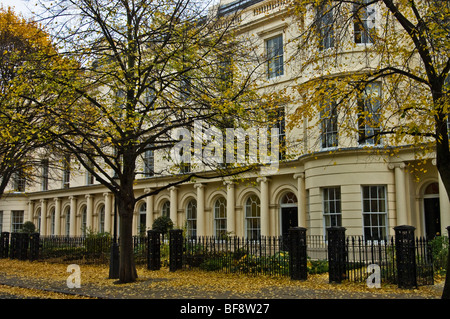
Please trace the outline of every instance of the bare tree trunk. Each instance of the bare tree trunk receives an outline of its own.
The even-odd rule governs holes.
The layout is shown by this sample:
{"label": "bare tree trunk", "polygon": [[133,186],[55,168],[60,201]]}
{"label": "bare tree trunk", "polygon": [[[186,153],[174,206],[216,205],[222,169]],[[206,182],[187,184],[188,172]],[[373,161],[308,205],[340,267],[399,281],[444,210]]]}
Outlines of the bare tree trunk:
{"label": "bare tree trunk", "polygon": [[120,251],[119,264],[119,283],[127,283],[134,282],[138,278],[134,260],[133,245],[132,227],[133,223],[133,218],[134,202],[125,203],[122,198],[119,208],[120,218],[120,227],[119,236],[120,243],[119,247]]}
{"label": "bare tree trunk", "polygon": [[[448,140],[449,133],[447,129],[447,122],[443,114],[436,119],[436,164],[440,177],[448,195],[450,195],[450,159],[449,138]],[[450,276],[449,272],[450,268],[450,246],[447,261],[447,267],[446,278],[442,295],[442,299],[450,299]],[[434,93],[435,106],[439,104],[442,99],[442,94]],[[444,212],[444,214],[449,214],[450,212]],[[440,194],[440,196],[444,196],[444,194]]]}

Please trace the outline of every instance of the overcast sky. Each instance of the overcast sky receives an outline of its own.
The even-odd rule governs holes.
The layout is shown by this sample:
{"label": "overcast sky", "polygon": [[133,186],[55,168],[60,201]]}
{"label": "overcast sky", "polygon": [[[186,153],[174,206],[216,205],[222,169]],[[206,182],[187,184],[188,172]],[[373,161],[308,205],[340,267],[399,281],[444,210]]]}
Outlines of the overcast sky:
{"label": "overcast sky", "polygon": [[0,0],[0,4],[4,7],[9,7],[7,6],[13,7],[15,12],[22,13],[23,16],[27,17],[31,17],[32,15],[31,10],[35,9],[36,0]]}
{"label": "overcast sky", "polygon": [[[32,17],[32,10],[33,10],[37,9],[36,4],[39,0],[0,0],[0,5],[4,5],[2,6],[5,7],[9,6],[14,7],[14,11],[19,12],[20,12],[26,17]],[[221,0],[207,0],[208,3],[216,3],[220,1]]]}

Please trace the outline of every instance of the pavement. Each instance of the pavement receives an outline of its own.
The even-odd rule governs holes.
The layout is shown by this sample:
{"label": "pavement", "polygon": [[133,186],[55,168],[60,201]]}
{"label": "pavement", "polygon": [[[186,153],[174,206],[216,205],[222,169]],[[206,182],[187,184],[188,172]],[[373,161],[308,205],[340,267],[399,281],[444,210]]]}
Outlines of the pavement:
{"label": "pavement", "polygon": [[[432,303],[433,310],[450,305],[440,299],[443,287],[443,280],[432,286],[423,286],[418,289],[409,289],[401,290],[390,287],[370,290],[357,288],[365,285],[329,284],[324,276],[316,287],[312,282],[317,279],[309,279],[305,282],[293,282],[287,279],[275,281],[286,284],[272,284],[271,279],[263,279],[257,276],[247,279],[239,276],[241,281],[235,283],[235,290],[230,283],[234,277],[223,283],[219,282],[231,276],[197,272],[182,271],[175,273],[161,271],[156,275],[146,271],[135,283],[121,284],[113,279],[106,280],[107,271],[101,274],[98,281],[88,280],[81,282],[80,288],[69,288],[65,279],[68,273],[58,279],[50,277],[39,268],[41,264],[26,264],[36,268],[36,273],[32,275],[23,275],[14,268],[21,265],[16,262],[0,268],[0,303],[23,302],[51,302],[56,298],[58,303],[73,300],[77,302],[88,302],[90,306],[100,305],[100,314],[117,315],[117,309],[127,306],[130,301],[135,309],[145,308],[152,309],[163,309],[165,315],[171,318],[198,317],[215,317],[226,318],[239,316],[265,318],[275,318],[280,312],[297,311],[303,307],[317,307],[322,313],[328,312],[332,315],[340,308],[345,312],[349,307],[364,306],[371,313],[384,310],[391,306],[393,312],[402,309],[402,315],[408,312],[412,314],[425,303]],[[30,310],[30,314],[36,312],[36,307],[21,307],[22,312]],[[251,289],[238,289],[245,285],[250,285]],[[210,285],[205,284],[205,279],[210,281]],[[85,309],[74,307],[74,311]],[[46,266],[53,270],[53,265]],[[259,284],[263,281],[270,284]],[[89,312],[95,311],[93,306]]]}
{"label": "pavement", "polygon": [[191,287],[183,286],[175,286],[168,284],[173,278],[139,278],[135,283],[121,284],[113,280],[112,285],[106,285],[90,282],[81,284],[79,288],[69,288],[66,282],[44,278],[33,278],[3,273],[0,276],[0,285],[11,287],[36,290],[46,293],[60,294],[75,298],[110,299],[154,299],[158,300],[165,299],[204,299],[232,299],[236,300],[251,299],[336,299],[350,300],[363,299],[417,300],[422,299],[439,299],[443,288],[443,282],[426,287],[426,291],[405,289],[403,293],[375,289],[371,292],[354,291],[338,286],[341,284],[330,284],[330,289],[318,288],[317,289],[301,286],[276,286],[263,288],[245,292],[239,292],[227,290],[203,289],[195,284],[195,277]]}

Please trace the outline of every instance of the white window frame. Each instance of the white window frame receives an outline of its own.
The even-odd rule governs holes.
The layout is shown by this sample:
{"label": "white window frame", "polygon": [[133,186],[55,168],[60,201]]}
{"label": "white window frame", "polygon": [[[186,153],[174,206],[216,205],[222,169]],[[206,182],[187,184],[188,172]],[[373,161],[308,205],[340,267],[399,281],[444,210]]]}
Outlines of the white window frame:
{"label": "white window frame", "polygon": [[22,210],[12,210],[11,213],[11,232],[19,232],[23,229],[22,228],[24,221],[24,211]]}
{"label": "white window frame", "polygon": [[[333,226],[342,226],[342,195],[340,186],[331,186],[322,188],[322,197],[323,213],[325,233],[327,228]],[[330,191],[333,191],[333,199],[330,199]],[[336,219],[337,222],[331,223],[331,219]],[[338,199],[336,195],[338,191],[339,197]]]}
{"label": "white window frame", "polygon": [[[214,203],[214,233],[216,237],[216,239],[222,239],[225,234],[226,236],[227,232],[227,203],[226,199],[222,196],[218,198],[217,198]],[[220,226],[224,224],[224,227]]]}
{"label": "white window frame", "polygon": [[[375,135],[375,132],[381,132],[381,114],[382,86],[380,82],[374,82],[369,84],[368,84],[362,93],[358,98],[357,104],[358,110],[357,119],[358,117],[358,144],[361,146],[378,146],[382,145],[382,138],[379,136],[374,136],[370,138],[366,138],[364,137]],[[376,120],[370,125],[366,121],[372,121],[373,117]],[[377,126],[373,125],[377,122]]]}
{"label": "white window frame", "polygon": [[322,5],[317,8],[317,22],[318,26],[319,46],[319,51],[324,51],[328,49],[331,49],[335,47],[335,38],[334,11],[331,5]]}
{"label": "white window frame", "polygon": [[[252,195],[247,198],[245,205],[245,220],[246,238],[252,240],[259,240],[261,235],[261,201],[257,195]],[[256,206],[256,212],[252,213],[253,204],[257,205]],[[252,226],[256,225],[256,227]],[[252,203],[249,202],[252,201]]]}
{"label": "white window frame", "polygon": [[[145,233],[147,229],[146,223],[147,221],[147,206],[146,202],[143,202],[139,207],[139,216],[137,224],[137,232],[139,235],[143,232]],[[144,215],[145,224],[144,222],[142,226],[141,220]]]}
{"label": "white window frame", "polygon": [[85,205],[82,209],[81,214],[81,232],[82,236],[86,236],[87,234],[87,228],[86,230],[87,224],[87,208]]}
{"label": "white window frame", "polygon": [[283,36],[284,35],[280,34],[265,40],[265,45],[267,57],[267,78],[270,79],[276,78],[284,75],[284,53]]}
{"label": "white window frame", "polygon": [[101,205],[98,212],[98,232],[100,233],[104,233],[105,231],[105,213],[106,215],[105,205]]}
{"label": "white window frame", "polygon": [[[362,218],[363,236],[366,241],[371,240],[377,240],[381,241],[387,239],[388,235],[388,210],[387,189],[387,185],[361,185],[362,211]],[[377,233],[384,233],[384,236],[380,236],[380,238],[374,237],[374,229],[378,229]],[[371,191],[375,186],[377,189],[377,197],[371,197],[372,192]],[[369,198],[365,198],[364,194],[365,192],[365,188],[369,188],[368,190],[369,194]],[[377,201],[376,205],[378,209],[373,209],[374,207],[372,201]],[[383,197],[379,197],[380,193],[380,189],[382,187]],[[370,230],[370,236],[367,236],[366,229]],[[384,209],[379,209],[382,202],[382,205]],[[365,211],[367,207],[370,207],[369,211]],[[368,226],[366,223],[366,219],[370,223]],[[373,222],[375,219],[377,222],[375,225]],[[366,201],[371,201],[368,203],[364,202]],[[382,223],[379,222],[383,219]]]}
{"label": "white window frame", "polygon": [[336,103],[335,101],[326,101],[326,105],[320,113],[320,117],[321,119],[320,123],[321,131],[321,149],[332,149],[338,147],[339,143],[338,115]]}
{"label": "white window frame", "polygon": [[171,206],[170,200],[166,200],[161,207],[161,216],[171,217],[170,216],[170,204]]}
{"label": "white window frame", "polygon": [[[374,43],[374,41],[370,34],[372,33],[375,27],[376,19],[376,11],[374,5],[367,5],[371,0],[360,0],[361,4],[354,4],[353,7],[354,20],[353,24],[354,30],[354,40],[355,44],[360,45],[370,45]],[[359,19],[355,16],[359,14]],[[359,33],[359,37],[357,36]]]}
{"label": "white window frame", "polygon": [[190,237],[196,237],[197,235],[197,201],[194,199],[192,199],[187,203],[186,208],[186,216],[187,236]]}

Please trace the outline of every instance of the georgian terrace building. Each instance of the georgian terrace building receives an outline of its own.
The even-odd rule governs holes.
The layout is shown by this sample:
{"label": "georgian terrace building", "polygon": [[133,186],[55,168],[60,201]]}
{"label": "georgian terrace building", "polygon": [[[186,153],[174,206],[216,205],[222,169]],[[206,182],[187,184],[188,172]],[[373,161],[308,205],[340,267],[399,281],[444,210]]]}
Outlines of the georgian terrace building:
{"label": "georgian terrace building", "polygon": [[[185,228],[188,235],[208,235],[221,236],[225,233],[247,237],[284,235],[291,226],[307,227],[309,235],[324,235],[327,227],[335,225],[345,226],[349,235],[364,235],[366,239],[378,238],[393,234],[393,227],[400,225],[416,226],[416,234],[432,237],[445,232],[445,227],[450,225],[450,204],[433,160],[422,163],[425,173],[417,180],[407,167],[418,162],[411,147],[398,147],[396,156],[383,155],[383,152],[371,152],[356,139],[339,143],[339,152],[329,152],[336,145],[338,128],[333,127],[325,133],[319,124],[310,133],[304,128],[286,129],[286,117],[297,105],[280,105],[282,116],[278,125],[287,147],[277,173],[266,175],[256,172],[240,182],[218,178],[179,185],[136,203],[134,223],[135,234],[151,229],[153,221],[161,215],[169,216],[178,228]],[[24,221],[32,221],[42,235],[62,235],[75,236],[84,235],[87,230],[112,233],[114,213],[114,199],[107,189],[95,181],[83,168],[52,172],[44,158],[41,169],[41,180],[31,185],[18,178],[13,180],[9,191],[0,201],[0,231],[19,231]],[[243,32],[257,38],[261,49],[272,52],[267,67],[268,86],[279,87],[289,86],[295,77],[295,64],[286,63],[295,50],[288,44],[299,30],[294,18],[285,16],[288,0],[250,0],[232,1],[222,0],[217,12],[224,15],[239,10],[236,21]],[[136,181],[135,191],[139,195],[176,179],[178,175],[154,176],[148,174]],[[157,154],[149,153],[141,160],[144,171],[165,163]],[[295,143],[301,137],[301,146]]]}

